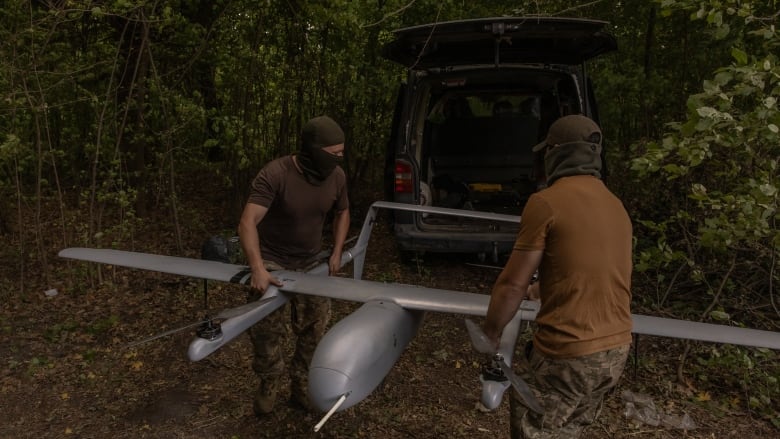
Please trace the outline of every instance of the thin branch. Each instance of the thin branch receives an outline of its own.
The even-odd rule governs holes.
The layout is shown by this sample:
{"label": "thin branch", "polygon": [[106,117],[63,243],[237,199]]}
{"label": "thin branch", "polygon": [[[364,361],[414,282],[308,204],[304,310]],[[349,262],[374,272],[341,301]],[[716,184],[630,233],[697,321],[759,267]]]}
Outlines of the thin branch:
{"label": "thin branch", "polygon": [[[710,304],[701,316],[700,321],[704,320],[714,307],[723,291],[728,280],[736,265],[737,258],[736,254],[732,259],[729,269],[722,279],[720,284]],[[683,372],[684,372],[684,366],[688,354],[690,350],[690,342],[686,340],[684,350],[681,356],[678,364],[677,373],[678,380],[681,384],[686,382]]]}
{"label": "thin branch", "polygon": [[682,263],[675,273],[670,281],[668,286],[666,290],[659,301],[658,306],[660,309],[663,305],[666,301],[673,288],[675,284],[677,279],[687,264],[687,261]]}
{"label": "thin branch", "polygon": [[771,262],[769,274],[768,289],[769,294],[770,302],[776,314],[776,315],[780,316],[780,311],[777,304],[775,299],[774,288],[774,279],[776,266],[777,262],[776,257],[777,257],[778,249],[773,245],[771,249]]}
{"label": "thin branch", "polygon": [[90,191],[89,204],[89,223],[87,239],[91,241],[94,235],[100,221],[96,219],[97,187],[98,167],[100,161],[103,131],[110,100],[110,94],[114,89],[113,85],[118,68],[122,45],[127,33],[129,22],[126,22],[120,34],[116,49],[113,65],[105,93],[103,106],[96,125],[96,134],[94,158],[92,162]]}
{"label": "thin branch", "polygon": [[398,15],[413,5],[417,0],[411,0],[408,4],[395,11],[389,13],[384,15],[380,20],[373,23],[367,24],[359,27],[364,28],[375,26],[380,24],[391,17]]}
{"label": "thin branch", "polygon": [[[174,162],[174,148],[171,140],[174,129],[170,125],[170,115],[165,102],[165,98],[161,93],[160,100],[160,105],[162,112],[164,122],[165,120],[166,129],[163,133],[164,137],[164,141],[169,162],[169,175],[170,195],[171,209],[174,225],[174,233],[179,254],[183,253],[183,247],[181,227],[178,211],[177,195],[176,190],[176,176]],[[162,83],[153,55],[151,44],[147,44],[145,48],[148,54],[150,67],[155,79],[158,83]]]}
{"label": "thin branch", "polygon": [[[35,217],[34,228],[35,240],[37,247],[41,264],[41,269],[45,281],[47,285],[51,285],[49,266],[44,246],[43,228],[41,217],[43,209],[42,202],[42,189],[43,171],[42,130],[39,110],[45,110],[45,102],[37,102],[34,98],[30,89],[27,79],[23,77],[20,84],[31,111],[33,124],[35,131],[35,152],[37,156],[36,165],[35,206]],[[38,79],[38,74],[36,67],[37,61],[35,46],[34,43],[30,49],[31,66],[33,79]],[[31,20],[30,26],[32,27],[32,13],[30,14]]]}
{"label": "thin branch", "polygon": [[729,269],[722,279],[717,291],[708,307],[702,315],[701,320],[704,320],[709,314],[717,303],[722,292],[736,265],[737,258],[736,254],[732,259]]}
{"label": "thin branch", "polygon": [[22,198],[22,180],[20,174],[20,169],[18,157],[14,157],[14,176],[16,189],[17,216],[19,235],[19,251],[18,255],[19,267],[19,290],[21,297],[24,297],[25,290],[24,285],[25,270],[26,266],[25,261],[25,246],[23,221]]}
{"label": "thin branch", "polygon": [[574,11],[592,6],[596,4],[601,3],[602,0],[596,0],[589,3],[574,6],[563,10],[553,14],[550,15],[555,16],[556,16],[568,13]]}
{"label": "thin branch", "polygon": [[423,46],[420,50],[417,58],[413,64],[409,67],[409,71],[410,70],[414,69],[421,59],[432,37],[432,36],[436,29],[439,19],[442,8],[443,3],[440,3],[439,9],[433,25],[429,34]]}

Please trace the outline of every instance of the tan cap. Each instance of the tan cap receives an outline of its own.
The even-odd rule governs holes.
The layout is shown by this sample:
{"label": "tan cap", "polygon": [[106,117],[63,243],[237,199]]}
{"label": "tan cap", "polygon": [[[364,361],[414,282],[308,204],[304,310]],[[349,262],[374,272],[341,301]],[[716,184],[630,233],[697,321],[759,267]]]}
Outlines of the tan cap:
{"label": "tan cap", "polygon": [[532,148],[534,152],[540,151],[548,145],[558,145],[580,141],[590,143],[597,144],[600,152],[602,138],[602,134],[600,129],[596,123],[588,117],[581,115],[569,115],[557,119],[549,128],[546,139]]}

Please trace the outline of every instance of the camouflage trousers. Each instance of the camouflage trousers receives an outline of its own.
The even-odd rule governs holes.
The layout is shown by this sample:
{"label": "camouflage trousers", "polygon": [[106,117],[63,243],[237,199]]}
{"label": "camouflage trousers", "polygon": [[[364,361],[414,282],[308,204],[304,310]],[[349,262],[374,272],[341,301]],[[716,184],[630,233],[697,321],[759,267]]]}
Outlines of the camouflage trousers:
{"label": "camouflage trousers", "polygon": [[[287,346],[291,343],[295,345],[288,371],[291,383],[291,394],[299,399],[307,396],[308,368],[318,343],[324,334],[330,319],[331,303],[329,298],[305,295],[291,295],[288,303],[273,312],[251,327],[248,332],[253,346],[254,356],[252,367],[261,382],[272,383],[276,388],[282,383],[286,368]],[[262,295],[258,290],[249,293],[249,300],[256,300]],[[274,269],[281,268],[270,264]]]}
{"label": "camouflage trousers", "polygon": [[602,400],[606,393],[616,385],[621,375],[631,347],[627,345],[613,349],[576,358],[558,359],[545,357],[533,349],[521,375],[533,390],[544,410],[544,415],[539,415],[528,409],[515,392],[511,392],[510,401],[510,429],[512,439],[562,439],[577,438],[586,426],[594,422],[601,408]]}

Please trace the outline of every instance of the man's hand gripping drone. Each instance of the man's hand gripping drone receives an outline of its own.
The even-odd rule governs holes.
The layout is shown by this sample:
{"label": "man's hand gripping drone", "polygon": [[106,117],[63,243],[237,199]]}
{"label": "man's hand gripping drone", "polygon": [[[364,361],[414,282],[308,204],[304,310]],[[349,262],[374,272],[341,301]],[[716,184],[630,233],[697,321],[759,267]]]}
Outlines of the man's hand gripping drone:
{"label": "man's hand gripping drone", "polygon": [[[469,319],[465,319],[466,327],[475,350],[481,353],[490,355],[489,360],[484,364],[481,376],[482,388],[481,402],[488,409],[493,410],[500,404],[504,393],[510,384],[518,393],[524,404],[536,413],[543,414],[543,409],[527,383],[513,372],[511,364],[512,355],[514,350],[518,333],[522,323],[519,312],[511,322],[505,327],[497,349],[478,325]],[[522,306],[537,308],[527,310],[533,312],[538,311],[538,302],[524,301]]]}

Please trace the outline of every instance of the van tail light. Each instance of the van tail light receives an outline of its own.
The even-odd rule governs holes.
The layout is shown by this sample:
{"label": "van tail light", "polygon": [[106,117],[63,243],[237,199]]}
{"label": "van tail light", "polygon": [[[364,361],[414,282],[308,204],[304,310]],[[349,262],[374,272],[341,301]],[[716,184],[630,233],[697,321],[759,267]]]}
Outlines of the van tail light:
{"label": "van tail light", "polygon": [[401,160],[396,160],[395,165],[394,193],[405,193],[409,194],[413,193],[413,182],[412,175],[413,167],[409,162]]}

